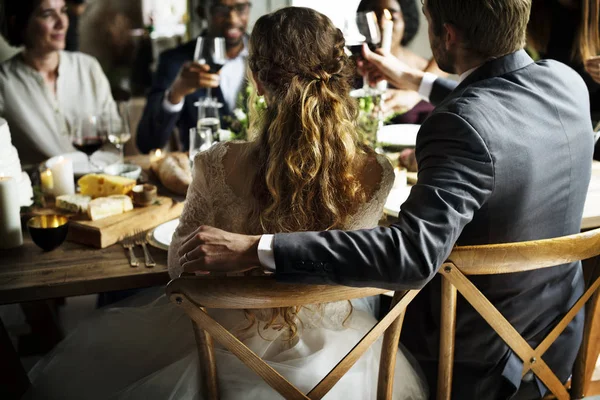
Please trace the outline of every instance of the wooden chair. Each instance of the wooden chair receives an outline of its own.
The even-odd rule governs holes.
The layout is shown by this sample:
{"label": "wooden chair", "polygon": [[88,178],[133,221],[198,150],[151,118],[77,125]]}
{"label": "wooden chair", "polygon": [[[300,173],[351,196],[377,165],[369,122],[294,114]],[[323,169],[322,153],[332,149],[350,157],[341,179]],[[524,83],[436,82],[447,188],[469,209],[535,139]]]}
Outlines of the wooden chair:
{"label": "wooden chair", "polygon": [[206,313],[206,308],[233,309],[253,309],[285,307],[353,299],[382,294],[388,290],[369,288],[352,288],[340,286],[329,286],[286,284],[277,283],[273,277],[181,277],[170,282],[167,287],[167,295],[171,301],[183,309],[192,319],[198,347],[201,375],[205,399],[212,400],[219,399],[217,368],[213,347],[213,339],[230,351],[286,399],[321,399],[335,385],[377,338],[385,332],[382,350],[378,383],[378,399],[391,399],[395,361],[404,310],[419,291],[395,292],[388,314],[374,326],[344,358],[306,395],[288,381]]}
{"label": "wooden chair", "polygon": [[[600,284],[600,229],[558,238],[506,244],[456,247],[438,272],[444,277],[442,282],[441,329],[438,377],[437,400],[451,399],[457,290],[488,323],[523,362],[524,366],[522,376],[531,370],[558,399],[582,398],[586,391],[592,387],[590,383],[600,344],[599,295],[597,290]],[[487,275],[519,272],[547,268],[566,263],[588,259],[585,264],[586,291],[536,349],[532,349],[514,328],[471,282],[466,275]],[[571,395],[543,360],[542,356],[590,298],[594,298],[587,308],[583,342],[577,359],[571,385]]]}

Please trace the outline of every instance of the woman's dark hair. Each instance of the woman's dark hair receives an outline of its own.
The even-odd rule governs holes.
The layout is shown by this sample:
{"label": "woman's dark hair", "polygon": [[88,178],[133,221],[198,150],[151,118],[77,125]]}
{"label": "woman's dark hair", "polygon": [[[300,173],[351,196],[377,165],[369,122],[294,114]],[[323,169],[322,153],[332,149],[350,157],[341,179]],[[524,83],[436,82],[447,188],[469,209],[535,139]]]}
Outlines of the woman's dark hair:
{"label": "woman's dark hair", "polygon": [[[400,6],[405,24],[405,31],[401,43],[402,46],[406,46],[410,44],[418,32],[420,24],[420,20],[419,9],[416,0],[396,0]],[[362,0],[357,8],[357,12],[370,11],[373,7],[374,0]]]}
{"label": "woman's dark hair", "polygon": [[2,32],[9,44],[16,47],[24,45],[23,37],[23,33],[31,16],[42,0],[4,0],[2,14],[3,18],[0,19],[2,22]]}

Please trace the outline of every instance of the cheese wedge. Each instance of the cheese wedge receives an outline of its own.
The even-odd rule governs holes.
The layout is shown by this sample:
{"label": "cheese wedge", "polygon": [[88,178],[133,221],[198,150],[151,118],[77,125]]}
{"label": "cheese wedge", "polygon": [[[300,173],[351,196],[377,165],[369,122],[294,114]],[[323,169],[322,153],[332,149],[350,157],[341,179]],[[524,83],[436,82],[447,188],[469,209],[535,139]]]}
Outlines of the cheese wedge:
{"label": "cheese wedge", "polygon": [[111,196],[98,198],[91,200],[88,206],[88,214],[91,220],[94,221],[114,215],[118,215],[133,209],[132,201],[130,197],[125,195],[113,195]]}
{"label": "cheese wedge", "polygon": [[89,203],[92,200],[90,196],[88,196],[77,194],[69,194],[56,197],[56,201],[55,204],[57,208],[65,210],[72,212],[79,212],[83,213],[87,212]]}
{"label": "cheese wedge", "polygon": [[129,193],[136,183],[136,181],[132,179],[116,176],[101,174],[89,174],[82,177],[78,180],[81,194],[90,196],[95,198],[113,195],[123,195]]}

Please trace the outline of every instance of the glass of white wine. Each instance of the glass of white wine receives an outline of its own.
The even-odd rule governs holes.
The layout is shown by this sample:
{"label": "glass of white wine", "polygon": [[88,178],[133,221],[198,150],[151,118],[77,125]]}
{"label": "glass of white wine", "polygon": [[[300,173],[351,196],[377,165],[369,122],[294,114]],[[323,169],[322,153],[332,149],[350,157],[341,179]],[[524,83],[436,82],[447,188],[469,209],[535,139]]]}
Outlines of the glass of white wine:
{"label": "glass of white wine", "polygon": [[124,160],[124,144],[129,141],[131,137],[129,110],[129,102],[117,102],[117,108],[118,114],[111,118],[111,124],[108,136],[109,141],[119,150],[120,160],[122,163]]}

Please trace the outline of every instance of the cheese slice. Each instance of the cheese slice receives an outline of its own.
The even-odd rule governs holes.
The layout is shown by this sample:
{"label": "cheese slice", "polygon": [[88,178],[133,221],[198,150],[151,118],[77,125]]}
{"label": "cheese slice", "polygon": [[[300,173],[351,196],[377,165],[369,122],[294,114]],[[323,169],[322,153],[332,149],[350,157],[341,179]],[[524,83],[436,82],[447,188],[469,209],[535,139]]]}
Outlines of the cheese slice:
{"label": "cheese slice", "polygon": [[130,197],[125,195],[113,195],[106,197],[101,197],[90,201],[88,208],[88,214],[91,220],[94,221],[114,215],[118,215],[133,209],[132,201]]}
{"label": "cheese slice", "polygon": [[57,208],[77,213],[80,212],[84,213],[87,212],[89,203],[93,199],[89,196],[77,194],[68,194],[56,197],[55,204]]}
{"label": "cheese slice", "polygon": [[90,196],[95,198],[113,195],[123,195],[129,193],[136,183],[135,180],[119,176],[115,176],[103,174],[88,174],[80,178],[78,182],[81,194]]}

